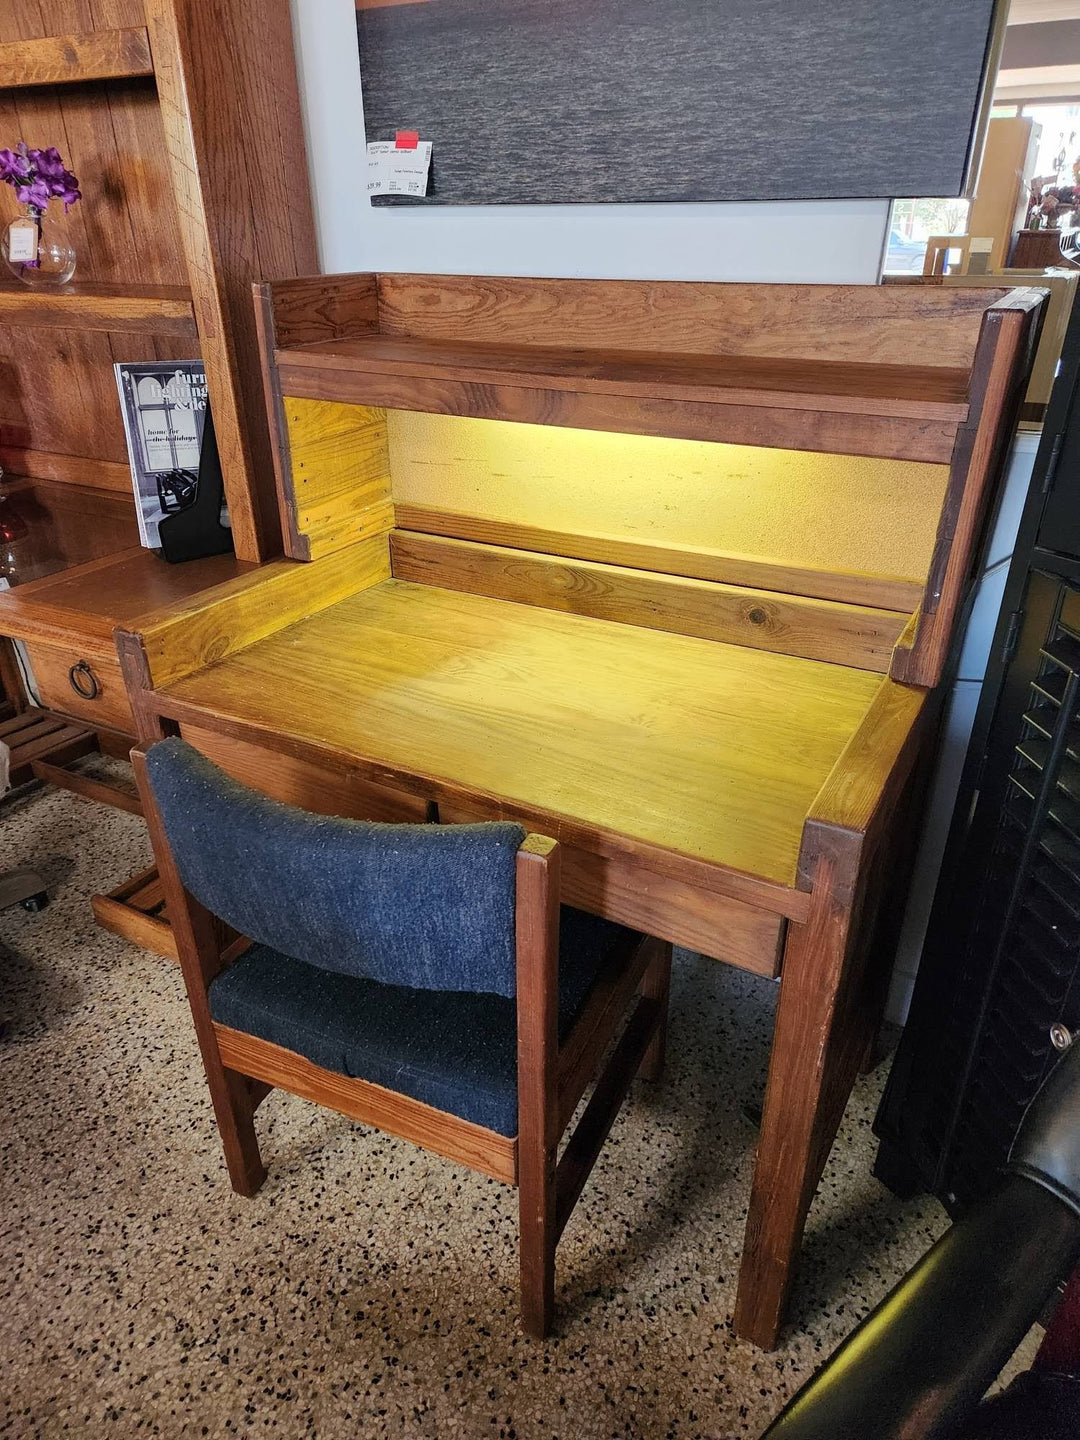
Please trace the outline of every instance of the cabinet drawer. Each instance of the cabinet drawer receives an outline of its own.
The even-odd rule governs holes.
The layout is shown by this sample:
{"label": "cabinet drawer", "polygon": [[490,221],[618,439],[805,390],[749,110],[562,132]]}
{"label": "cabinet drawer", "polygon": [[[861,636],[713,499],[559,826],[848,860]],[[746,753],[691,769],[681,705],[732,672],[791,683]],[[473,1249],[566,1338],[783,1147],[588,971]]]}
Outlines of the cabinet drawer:
{"label": "cabinet drawer", "polygon": [[31,640],[26,647],[42,702],[47,707],[95,725],[134,734],[135,726],[117,658]]}

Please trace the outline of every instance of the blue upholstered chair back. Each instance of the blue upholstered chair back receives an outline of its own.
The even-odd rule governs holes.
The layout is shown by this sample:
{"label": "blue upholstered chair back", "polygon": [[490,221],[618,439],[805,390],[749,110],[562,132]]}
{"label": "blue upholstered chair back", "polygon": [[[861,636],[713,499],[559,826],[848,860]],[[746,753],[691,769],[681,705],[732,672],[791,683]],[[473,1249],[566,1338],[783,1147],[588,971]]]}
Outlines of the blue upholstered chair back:
{"label": "blue upholstered chair back", "polygon": [[515,857],[526,831],[512,823],[450,826],[367,823],[317,815],[276,802],[237,783],[181,739],[169,739],[152,746],[146,757],[147,775],[179,873],[187,890],[204,906],[250,939],[321,968],[411,988],[515,994]]}

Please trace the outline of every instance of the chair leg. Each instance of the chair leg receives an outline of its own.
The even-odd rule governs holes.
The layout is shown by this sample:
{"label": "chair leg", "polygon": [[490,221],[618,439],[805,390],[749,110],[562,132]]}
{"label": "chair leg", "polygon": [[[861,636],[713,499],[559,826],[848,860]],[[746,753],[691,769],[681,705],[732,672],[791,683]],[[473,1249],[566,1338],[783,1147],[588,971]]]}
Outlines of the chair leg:
{"label": "chair leg", "polygon": [[669,1003],[671,967],[673,947],[671,943],[650,939],[649,945],[654,947],[654,957],[644,975],[640,989],[641,997],[659,1001],[662,1008],[661,1019],[655,1035],[644,1055],[638,1073],[641,1078],[650,1081],[658,1081],[661,1077],[664,1064]]}
{"label": "chair leg", "polygon": [[236,1193],[249,1198],[257,1193],[266,1177],[266,1171],[261,1159],[254,1124],[255,1101],[246,1077],[221,1065],[217,1076],[212,1076],[211,1071],[218,1068],[207,1065],[207,1078],[232,1187]]}
{"label": "chair leg", "polygon": [[555,1152],[523,1154],[519,1133],[519,1179],[520,1310],[522,1327],[532,1338],[543,1339],[550,1333],[554,1321],[555,1289],[556,1219]]}

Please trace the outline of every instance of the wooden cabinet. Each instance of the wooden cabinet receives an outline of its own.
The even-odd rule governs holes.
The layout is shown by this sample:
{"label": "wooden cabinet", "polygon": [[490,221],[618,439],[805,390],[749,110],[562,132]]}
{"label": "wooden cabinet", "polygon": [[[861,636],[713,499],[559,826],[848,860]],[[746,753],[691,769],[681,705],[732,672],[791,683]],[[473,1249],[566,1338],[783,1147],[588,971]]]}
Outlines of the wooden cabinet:
{"label": "wooden cabinet", "polygon": [[[74,284],[54,290],[32,289],[0,276],[0,464],[8,474],[80,489],[83,505],[106,512],[121,499],[135,523],[113,368],[113,361],[204,358],[238,557],[255,561],[280,552],[280,542],[248,284],[263,273],[296,274],[315,268],[315,246],[287,0],[96,0],[91,8],[80,0],[8,0],[0,13],[0,144],[56,145],[82,182],[84,198],[67,219],[79,259]],[[57,535],[37,518],[42,570],[92,559],[76,534]],[[14,193],[0,186],[0,225],[16,213]],[[130,542],[130,529],[117,535],[114,551]],[[210,62],[227,52],[228,67]]]}
{"label": "wooden cabinet", "polygon": [[228,555],[171,566],[151,552],[139,546],[26,583],[0,596],[0,621],[10,635],[24,642],[42,704],[93,728],[109,729],[131,736],[136,729],[113,637],[116,627],[137,628],[141,618],[176,600],[190,601],[203,590],[256,569]]}
{"label": "wooden cabinet", "polygon": [[[66,219],[78,257],[74,283],[53,289],[26,287],[5,272],[0,279],[0,459],[12,506],[25,522],[12,593],[0,594],[0,635],[24,640],[42,702],[58,716],[32,720],[52,727],[71,751],[70,720],[89,730],[86,748],[125,754],[137,727],[120,673],[111,630],[280,552],[281,539],[249,286],[262,273],[296,274],[315,268],[315,244],[287,0],[6,0],[0,8],[0,146],[57,146],[81,182],[84,198]],[[204,361],[237,558],[172,566],[139,547],[136,515],[113,362],[194,359]],[[82,794],[132,808],[133,797],[82,776],[65,781]],[[12,219],[18,207],[11,188],[0,185],[0,226]],[[35,753],[33,773],[61,784],[61,772]]]}

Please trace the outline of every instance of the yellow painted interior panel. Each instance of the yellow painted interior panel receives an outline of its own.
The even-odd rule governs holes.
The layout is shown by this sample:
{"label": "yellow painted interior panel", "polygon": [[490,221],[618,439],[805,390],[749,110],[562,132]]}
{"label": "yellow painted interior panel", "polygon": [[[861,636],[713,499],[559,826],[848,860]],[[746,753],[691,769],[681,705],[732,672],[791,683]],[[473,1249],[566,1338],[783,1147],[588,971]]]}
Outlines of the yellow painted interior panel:
{"label": "yellow painted interior panel", "polygon": [[828,569],[865,571],[922,580],[927,573],[948,473],[947,466],[577,430],[389,410],[388,435],[393,500],[551,529],[610,534],[630,539],[683,544]]}
{"label": "yellow painted interior panel", "polygon": [[308,558],[314,559],[391,528],[392,518],[385,411],[345,403],[286,397],[283,405],[292,469],[296,531],[307,540]]}

